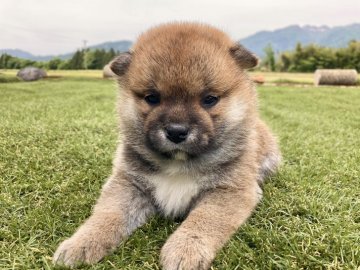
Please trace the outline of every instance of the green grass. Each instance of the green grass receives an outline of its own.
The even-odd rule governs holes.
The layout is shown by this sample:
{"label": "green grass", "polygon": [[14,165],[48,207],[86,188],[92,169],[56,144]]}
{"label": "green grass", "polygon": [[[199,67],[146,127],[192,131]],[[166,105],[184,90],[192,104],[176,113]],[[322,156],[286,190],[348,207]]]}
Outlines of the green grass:
{"label": "green grass", "polygon": [[15,76],[16,75],[10,74],[5,74],[0,72],[0,83],[7,83],[14,82],[18,82],[21,80]]}
{"label": "green grass", "polygon": [[[310,72],[311,73],[300,73],[278,72],[270,72],[254,71],[250,72],[251,76],[262,76],[265,80],[265,84],[294,85],[292,84],[311,85],[314,83],[314,74]],[[102,78],[102,70],[47,70],[47,74],[50,78],[49,79],[58,77],[73,78]],[[0,83],[8,80],[13,81],[20,81],[16,77],[17,70],[0,70]],[[360,85],[360,73],[358,76],[358,85]]]}
{"label": "green grass", "polygon": [[308,84],[313,84],[314,80],[314,74],[312,73],[303,73],[275,72],[268,72],[254,71],[256,72],[251,72],[251,75],[256,76],[260,76],[264,77],[265,81],[265,83],[271,83],[275,84],[279,83],[290,83],[295,84],[293,83]]}
{"label": "green grass", "polygon": [[[277,175],[268,180],[265,186],[264,198],[254,214],[218,255],[212,269],[359,269],[360,265],[360,105],[360,88],[313,87],[295,88],[288,86],[264,86],[259,88],[260,106],[263,117],[279,137],[284,158],[283,165]],[[0,83],[0,269],[52,269],[51,257],[60,241],[70,236],[89,214],[105,178],[111,173],[111,163],[117,140],[116,129],[115,102],[116,90],[112,81],[88,77],[83,79],[73,77],[69,78],[46,80],[28,83]],[[169,235],[179,224],[156,216],[131,236],[129,240],[98,264],[84,269],[158,269],[159,251]]]}
{"label": "green grass", "polygon": [[[47,75],[51,77],[61,77],[80,78],[102,78],[102,70],[47,70]],[[11,76],[15,77],[18,70],[1,70],[0,68],[0,74]]]}

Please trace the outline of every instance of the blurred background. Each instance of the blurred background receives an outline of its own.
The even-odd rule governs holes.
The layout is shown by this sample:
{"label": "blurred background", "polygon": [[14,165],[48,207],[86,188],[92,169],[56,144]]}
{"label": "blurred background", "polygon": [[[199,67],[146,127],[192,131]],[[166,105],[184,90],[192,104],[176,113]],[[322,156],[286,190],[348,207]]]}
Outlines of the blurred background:
{"label": "blurred background", "polygon": [[0,69],[18,69],[28,66],[34,66],[52,70],[97,69],[101,69],[119,52],[128,50],[141,32],[157,24],[174,21],[193,21],[211,24],[229,33],[234,40],[239,42],[259,56],[262,60],[259,70],[264,71],[312,72],[319,68],[347,68],[360,69],[360,0],[320,0],[288,1],[284,0],[270,1],[242,1],[232,0],[220,1],[210,0],[190,1],[192,0],[177,1],[155,0],[151,1],[139,0],[132,1],[118,0],[69,1],[39,0],[1,0],[0,9]]}

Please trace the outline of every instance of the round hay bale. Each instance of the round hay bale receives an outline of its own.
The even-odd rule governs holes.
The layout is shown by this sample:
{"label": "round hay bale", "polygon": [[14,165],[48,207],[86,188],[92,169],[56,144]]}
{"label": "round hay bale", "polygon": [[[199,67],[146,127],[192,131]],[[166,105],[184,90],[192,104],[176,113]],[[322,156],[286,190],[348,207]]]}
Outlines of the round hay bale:
{"label": "round hay bale", "polygon": [[315,73],[314,78],[314,82],[315,86],[324,85],[356,85],[358,76],[357,71],[354,69],[318,69]]}
{"label": "round hay bale", "polygon": [[112,71],[110,68],[110,64],[108,64],[104,66],[103,71],[103,78],[112,78],[116,76]]}
{"label": "round hay bale", "polygon": [[258,84],[263,84],[265,83],[265,79],[264,76],[260,75],[256,75],[252,77],[252,81]]}
{"label": "round hay bale", "polygon": [[26,67],[18,71],[17,76],[18,77],[23,80],[26,81],[34,81],[47,77],[45,70],[39,68],[33,67]]}

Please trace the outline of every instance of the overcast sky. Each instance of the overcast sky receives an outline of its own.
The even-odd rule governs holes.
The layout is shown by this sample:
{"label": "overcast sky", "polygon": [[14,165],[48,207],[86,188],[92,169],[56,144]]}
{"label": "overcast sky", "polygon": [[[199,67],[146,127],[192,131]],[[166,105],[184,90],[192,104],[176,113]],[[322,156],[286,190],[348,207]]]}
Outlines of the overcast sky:
{"label": "overcast sky", "polygon": [[272,30],[294,24],[327,25],[332,26],[343,25],[360,22],[360,0],[250,0],[244,1],[234,0],[114,0],[0,0],[0,49],[9,48],[19,48],[39,55],[64,53],[73,51],[82,46],[83,40],[87,40],[89,45],[97,44],[102,42],[126,39],[134,40],[141,32],[154,25],[162,22],[191,20],[209,23],[226,31],[235,39],[242,38],[261,30]]}

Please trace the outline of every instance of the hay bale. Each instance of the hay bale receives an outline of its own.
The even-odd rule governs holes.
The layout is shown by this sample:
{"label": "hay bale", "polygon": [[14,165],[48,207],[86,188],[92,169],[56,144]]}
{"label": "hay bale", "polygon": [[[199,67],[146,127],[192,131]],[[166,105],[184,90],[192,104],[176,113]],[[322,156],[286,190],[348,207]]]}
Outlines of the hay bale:
{"label": "hay bale", "polygon": [[110,68],[110,64],[108,64],[104,66],[103,71],[103,78],[112,78],[116,76],[112,71]]}
{"label": "hay bale", "polygon": [[39,68],[33,67],[26,67],[18,71],[17,76],[18,77],[23,80],[26,81],[34,81],[47,77],[45,70]]}
{"label": "hay bale", "polygon": [[314,82],[315,86],[324,85],[356,85],[358,76],[357,71],[354,69],[319,69],[315,71]]}
{"label": "hay bale", "polygon": [[255,83],[260,84],[264,84],[265,82],[265,80],[264,76],[260,75],[256,75],[252,77],[252,81]]}

